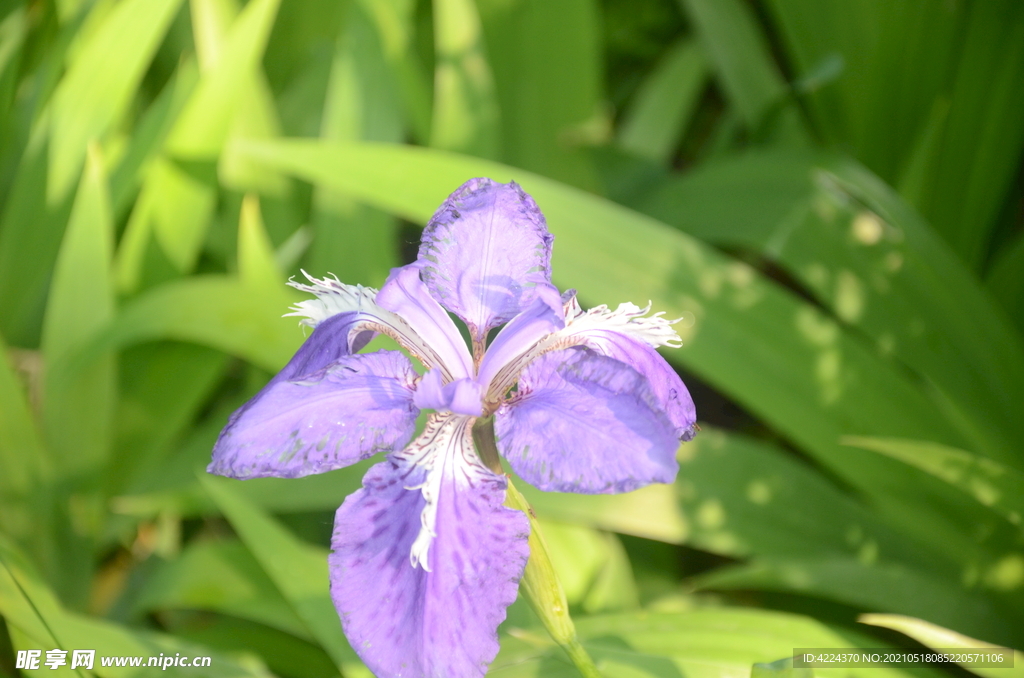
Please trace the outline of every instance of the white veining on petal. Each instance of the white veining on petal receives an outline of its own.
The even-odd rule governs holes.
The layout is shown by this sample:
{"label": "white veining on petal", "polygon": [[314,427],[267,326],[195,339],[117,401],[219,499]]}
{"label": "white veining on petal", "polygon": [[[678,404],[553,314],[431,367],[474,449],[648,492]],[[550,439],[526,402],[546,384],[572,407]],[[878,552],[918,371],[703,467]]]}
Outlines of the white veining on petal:
{"label": "white veining on petal", "polygon": [[661,346],[680,347],[682,342],[678,334],[671,326],[680,320],[667,320],[661,311],[648,316],[651,306],[650,302],[643,309],[629,302],[622,303],[614,310],[609,310],[608,305],[601,305],[583,312],[574,296],[564,303],[566,324],[564,328],[545,336],[502,367],[490,382],[487,394],[487,405],[490,410],[496,407],[516,382],[521,371],[531,362],[539,356],[550,351],[583,345],[609,355],[604,335],[611,333],[626,336],[645,343],[654,348]]}
{"label": "white veining on petal", "polygon": [[335,277],[320,279],[311,276],[303,269],[302,274],[313,284],[309,285],[289,280],[287,285],[304,292],[315,295],[315,298],[299,302],[290,307],[293,312],[285,314],[285,317],[294,316],[302,317],[301,324],[314,328],[328,318],[339,313],[364,311],[378,316],[377,310],[383,311],[374,301],[378,290],[360,285],[350,285],[342,283]]}
{"label": "white veining on petal", "polygon": [[299,302],[291,307],[292,312],[284,315],[303,317],[302,324],[315,328],[326,319],[341,313],[356,313],[349,331],[348,341],[350,350],[354,339],[362,332],[380,332],[392,338],[429,369],[438,367],[447,381],[453,380],[453,374],[435,349],[426,341],[400,316],[379,306],[375,300],[378,290],[360,285],[349,285],[342,283],[335,277],[319,279],[301,271],[312,284],[308,285],[289,280],[288,284],[301,291],[313,294],[315,298]]}
{"label": "white veining on petal", "polygon": [[459,484],[470,484],[494,474],[485,468],[473,448],[472,433],[473,417],[445,412],[431,415],[422,434],[402,451],[391,455],[395,460],[427,470],[426,478],[420,484],[404,488],[412,491],[419,490],[426,504],[421,514],[421,528],[410,550],[410,562],[413,567],[420,567],[430,572],[429,550],[436,533],[437,502],[445,478],[452,478]]}

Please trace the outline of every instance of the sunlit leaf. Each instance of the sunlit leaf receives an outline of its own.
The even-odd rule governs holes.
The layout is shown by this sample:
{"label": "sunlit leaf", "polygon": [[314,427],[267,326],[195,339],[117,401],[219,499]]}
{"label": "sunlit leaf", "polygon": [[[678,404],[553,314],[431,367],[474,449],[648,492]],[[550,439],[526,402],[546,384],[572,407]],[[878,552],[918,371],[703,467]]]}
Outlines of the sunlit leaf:
{"label": "sunlit leaf", "polygon": [[339,619],[329,595],[328,579],[327,552],[300,542],[257,506],[236,493],[227,482],[208,476],[202,476],[201,483],[227,517],[253,555],[305,625],[309,633],[334,660],[338,666],[359,661],[342,633]]}
{"label": "sunlit leaf", "polygon": [[1020,641],[1020,635],[1016,630],[1022,617],[1013,603],[989,591],[973,589],[962,582],[953,583],[901,565],[881,563],[865,563],[850,559],[812,557],[799,559],[773,558],[756,559],[749,564],[720,569],[695,579],[694,585],[704,589],[777,591],[793,594],[813,595],[863,609],[886,611],[898,611],[927,618],[997,642],[1014,643]]}
{"label": "sunlit leaf", "polygon": [[[97,331],[113,318],[115,301],[111,269],[113,233],[106,176],[97,150],[92,147],[56,265],[48,302],[42,342],[43,355],[50,365],[55,365],[85,345]],[[67,476],[96,471],[109,453],[116,386],[116,367],[113,355],[99,355],[80,373],[69,378],[52,369],[47,372],[44,411],[44,423],[46,438],[54,454],[58,472]]]}
{"label": "sunlit leaf", "polygon": [[[891,629],[902,633],[931,648],[961,648],[966,650],[992,648],[997,647],[985,642],[967,637],[923,620],[899,615],[871,614],[863,614],[858,619],[861,623]],[[986,678],[1019,678],[1024,675],[1024,653],[1013,650],[1013,667],[986,668],[982,667],[967,667],[971,672]]]}
{"label": "sunlit leaf", "polygon": [[[880,641],[844,629],[834,628],[807,617],[776,612],[734,608],[720,608],[678,613],[634,613],[577,618],[577,627],[584,644],[605,675],[668,678],[721,678],[750,675],[751,664],[772,662],[791,655],[795,647],[848,648],[885,646]],[[578,675],[557,648],[544,643],[546,639],[528,630],[509,630],[513,637],[502,638],[502,649],[488,674],[505,678]],[[841,669],[842,675],[893,678],[911,675],[908,671],[888,667]],[[915,668],[913,675],[938,676],[934,670]]]}
{"label": "sunlit leaf", "polygon": [[430,146],[437,148],[491,158],[498,157],[500,116],[493,81],[484,50],[481,21],[473,0],[437,0],[433,5],[435,57],[435,85]]}
{"label": "sunlit leaf", "polygon": [[509,164],[585,188],[593,188],[598,184],[593,169],[580,147],[605,142],[611,134],[608,113],[602,106],[600,26],[598,3],[593,0],[569,0],[561,2],[533,0],[511,3],[498,0],[477,1],[483,26],[489,64],[494,75],[501,115],[503,160]]}
{"label": "sunlit leaf", "polygon": [[864,331],[880,355],[896,357],[932,383],[936,392],[933,401],[979,450],[1001,461],[1019,460],[1024,433],[1024,419],[1015,415],[1018,400],[1024,399],[1024,345],[971,275],[919,217],[888,188],[856,164],[831,154],[756,153],[706,166],[657,188],[639,208],[692,234],[725,246],[751,248],[780,263],[841,320]]}
{"label": "sunlit leaf", "polygon": [[[1020,526],[1024,517],[1024,472],[962,450],[929,442],[901,439],[861,437],[852,436],[844,439],[844,443],[884,454],[920,469],[967,493],[980,503],[999,513],[1013,524]],[[1022,556],[1021,580],[1024,584],[1024,556]]]}
{"label": "sunlit leaf", "polygon": [[177,157],[195,159],[214,159],[227,137],[239,100],[239,95],[262,54],[280,0],[257,0],[246,5],[229,31],[222,51],[214,67],[201,75],[199,84],[174,125],[167,142],[167,151]]}
{"label": "sunlit leaf", "polygon": [[[8,625],[18,630],[26,642],[15,649],[33,648],[42,650],[63,649],[69,652],[74,649],[96,649],[94,672],[103,678],[120,678],[126,676],[148,676],[156,674],[154,670],[145,666],[150,657],[166,656],[211,657],[210,665],[204,669],[209,677],[226,678],[240,676],[270,678],[254,657],[248,657],[243,664],[224,655],[164,634],[131,630],[109,621],[67,612],[18,552],[0,535],[0,611]],[[142,667],[135,669],[129,668],[103,667],[101,657],[141,657]],[[168,666],[165,675],[195,675],[193,667],[181,668]]]}
{"label": "sunlit leaf", "polygon": [[98,27],[89,34],[86,43],[79,46],[68,70],[53,96],[50,119],[51,131],[49,173],[47,188],[50,203],[58,202],[72,187],[85,157],[87,143],[107,133],[129,106],[131,98],[182,0],[123,0],[113,8]]}

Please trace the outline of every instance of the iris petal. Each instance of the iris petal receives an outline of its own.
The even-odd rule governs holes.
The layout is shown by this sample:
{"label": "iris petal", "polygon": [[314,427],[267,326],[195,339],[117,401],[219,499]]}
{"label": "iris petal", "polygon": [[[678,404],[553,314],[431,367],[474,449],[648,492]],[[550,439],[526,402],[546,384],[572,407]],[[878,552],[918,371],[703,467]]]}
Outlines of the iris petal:
{"label": "iris petal", "polygon": [[488,179],[472,179],[456,190],[439,208],[423,232],[418,262],[423,271],[423,278],[435,299],[466,322],[474,343],[481,346],[489,330],[510,320],[529,305],[536,295],[536,286],[550,283],[550,261],[553,238],[537,205],[515,182],[501,184]]}
{"label": "iris petal", "polygon": [[[413,383],[416,376],[408,359],[395,350],[341,357],[311,374],[295,375],[287,367],[249,402],[234,414],[218,439],[208,471],[234,478],[275,477],[298,477],[338,469],[381,452],[391,451],[405,445],[413,435],[417,410],[413,403]],[[325,324],[321,326],[293,359],[307,367],[320,367],[322,354],[311,354],[309,346],[317,335],[330,328]]]}
{"label": "iris petal", "polygon": [[427,287],[420,279],[421,272],[417,265],[413,264],[392,270],[388,280],[377,295],[376,303],[407,324],[414,331],[415,336],[399,343],[418,356],[427,355],[428,359],[422,360],[427,367],[436,367],[442,370],[447,381],[466,378],[472,375],[472,364],[468,349],[454,322],[430,294]]}
{"label": "iris petal", "polygon": [[495,423],[499,450],[521,477],[542,490],[588,493],[615,493],[632,491],[653,482],[673,483],[678,467],[675,456],[678,443],[674,426],[662,409],[646,378],[627,364],[585,348],[573,348],[546,353],[535,360],[522,372],[516,397],[498,410]]}
{"label": "iris petal", "polygon": [[[471,418],[454,415],[434,415],[424,434],[405,451],[388,456],[388,460],[369,469],[361,489],[347,498],[337,513],[330,562],[331,593],[351,645],[375,675],[384,678],[435,678],[443,676],[483,676],[498,650],[497,627],[505,618],[505,608],[514,601],[528,554],[528,522],[525,514],[502,506],[508,481],[482,467],[471,446]],[[410,553],[426,527],[421,517],[431,503],[435,506],[429,550],[422,553],[421,567],[410,565]]]}

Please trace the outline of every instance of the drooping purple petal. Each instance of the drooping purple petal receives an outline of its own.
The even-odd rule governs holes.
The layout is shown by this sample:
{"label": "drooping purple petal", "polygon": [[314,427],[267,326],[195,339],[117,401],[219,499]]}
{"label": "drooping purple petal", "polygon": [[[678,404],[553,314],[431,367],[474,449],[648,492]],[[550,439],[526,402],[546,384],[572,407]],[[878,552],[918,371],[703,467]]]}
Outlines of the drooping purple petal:
{"label": "drooping purple petal", "polygon": [[[498,650],[497,627],[505,618],[505,608],[514,601],[528,554],[528,522],[525,514],[502,506],[507,481],[483,467],[471,448],[471,418],[454,415],[433,415],[423,435],[404,452],[395,454],[366,473],[363,489],[349,496],[337,512],[330,558],[331,594],[352,647],[378,678],[457,678],[483,676]],[[410,554],[427,529],[434,531],[427,550],[419,550],[418,566],[410,563]],[[433,503],[432,522],[426,514],[427,496]]]}
{"label": "drooping purple petal", "polygon": [[629,336],[613,332],[596,331],[585,336],[585,345],[607,356],[628,364],[647,379],[660,406],[666,413],[674,426],[676,437],[682,441],[689,441],[695,436],[696,410],[688,390],[677,373],[657,351],[646,344]]}
{"label": "drooping purple petal", "polygon": [[352,332],[359,320],[357,312],[345,312],[333,315],[320,322],[289,362],[274,378],[271,383],[278,381],[291,379],[319,371],[340,358],[356,353],[364,347],[373,336],[372,332]]}
{"label": "drooping purple petal", "polygon": [[515,182],[500,184],[484,177],[467,181],[441,205],[423,232],[418,262],[423,270],[423,278],[435,299],[465,321],[475,342],[482,343],[490,329],[508,321],[528,306],[534,298],[536,285],[550,283],[550,260],[553,237],[548,231],[545,219],[534,201]]}
{"label": "drooping purple petal", "polygon": [[523,479],[543,490],[589,493],[628,492],[654,482],[670,483],[674,480],[678,467],[675,456],[678,445],[674,426],[660,406],[647,379],[627,364],[585,348],[573,348],[547,353],[534,360],[520,375],[518,396],[498,410],[495,423],[499,450]]}
{"label": "drooping purple petal", "polygon": [[[415,337],[409,338],[406,348],[422,358],[427,366],[441,369],[448,381],[472,376],[472,360],[465,342],[455,324],[438,302],[432,297],[427,287],[420,279],[421,272],[416,263],[391,270],[391,275],[376,297],[376,302],[379,306],[396,315],[415,332]],[[437,357],[432,359],[431,354]]]}
{"label": "drooping purple petal", "polygon": [[[322,367],[323,359],[331,353],[324,347],[320,352],[299,352],[305,357],[301,370],[290,370],[291,363],[255,397],[232,416],[215,445],[209,472],[241,479],[270,476],[291,478],[329,471],[349,465],[379,452],[392,451],[405,445],[414,432],[417,409],[413,403],[413,382],[416,376],[408,359],[397,351],[382,351],[371,354],[344,356]],[[314,337],[327,327],[329,319],[314,332]],[[321,369],[300,375],[295,372],[317,367]]]}

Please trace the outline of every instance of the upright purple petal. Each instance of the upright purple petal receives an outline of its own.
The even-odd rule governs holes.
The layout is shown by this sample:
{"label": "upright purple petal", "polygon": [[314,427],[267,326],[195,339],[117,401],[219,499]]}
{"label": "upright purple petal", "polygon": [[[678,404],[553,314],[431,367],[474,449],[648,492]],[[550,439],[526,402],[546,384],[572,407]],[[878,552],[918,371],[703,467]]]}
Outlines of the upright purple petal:
{"label": "upright purple petal", "polygon": [[550,283],[550,261],[553,236],[548,232],[545,219],[534,201],[515,182],[500,184],[485,178],[467,181],[442,204],[423,232],[418,262],[423,270],[423,279],[435,299],[465,321],[475,342],[482,343],[490,329],[508,321],[531,303],[535,296],[535,286]]}
{"label": "upright purple petal", "polygon": [[[447,381],[470,377],[473,373],[472,360],[466,344],[452,319],[431,295],[427,287],[420,279],[421,271],[415,263],[404,267],[393,269],[387,281],[375,298],[379,306],[396,315],[414,331],[415,335],[408,338],[406,348],[423,359],[425,365],[441,369]],[[395,337],[405,344],[401,337]]]}
{"label": "upright purple petal", "polygon": [[[396,350],[341,357],[323,367],[324,360],[332,354],[325,344],[319,351],[300,349],[302,368],[293,370],[291,363],[255,397],[232,416],[215,445],[209,472],[241,479],[266,476],[297,477],[334,470],[382,452],[392,451],[405,445],[413,435],[418,410],[413,403],[413,385],[416,375],[408,359]],[[294,374],[311,368],[321,368],[311,374]],[[327,327],[328,319],[314,333],[314,337]]]}
{"label": "upright purple petal", "polygon": [[499,401],[514,384],[522,368],[543,350],[541,340],[564,327],[564,304],[556,288],[552,285],[538,285],[536,298],[523,312],[516,316],[498,333],[487,349],[480,366],[478,381],[487,388],[488,401],[494,402]]}
{"label": "upright purple petal", "polygon": [[532,362],[520,375],[518,396],[498,410],[495,423],[499,450],[523,479],[541,489],[565,492],[598,493],[628,492],[654,482],[670,483],[674,480],[678,467],[675,456],[678,445],[675,428],[661,407],[646,378],[627,364],[585,348],[571,348],[544,354]]}
{"label": "upright purple petal", "polygon": [[[332,597],[351,645],[378,678],[457,678],[483,676],[498,650],[497,627],[505,618],[505,608],[514,601],[528,554],[528,521],[524,514],[503,506],[507,480],[483,468],[471,446],[471,418],[454,415],[433,415],[423,435],[405,452],[392,455],[366,473],[363,489],[349,496],[337,511],[330,563]],[[409,556],[428,528],[434,531],[428,551],[420,551],[420,566],[411,564]],[[432,527],[426,523],[427,496],[433,504]]]}

